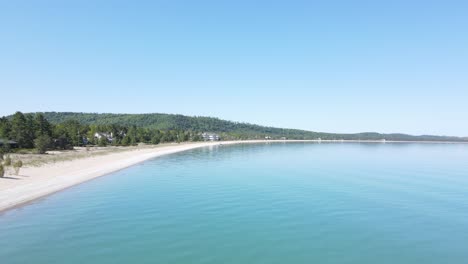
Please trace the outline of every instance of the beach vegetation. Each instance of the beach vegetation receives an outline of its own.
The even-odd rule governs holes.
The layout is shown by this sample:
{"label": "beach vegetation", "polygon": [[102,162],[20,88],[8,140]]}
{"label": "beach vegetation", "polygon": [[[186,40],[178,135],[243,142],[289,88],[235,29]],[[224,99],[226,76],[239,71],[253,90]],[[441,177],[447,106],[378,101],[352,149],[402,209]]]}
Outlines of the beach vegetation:
{"label": "beach vegetation", "polygon": [[2,148],[1,146],[0,149],[3,153],[9,153],[11,150],[11,148],[9,144],[3,144]]}
{"label": "beach vegetation", "polygon": [[154,135],[151,140],[151,144],[155,144],[155,145],[160,143],[160,136],[158,135]]}
{"label": "beach vegetation", "polygon": [[11,162],[12,163],[10,155],[7,154],[4,159],[4,164],[2,165],[7,166],[11,166]]}
{"label": "beach vegetation", "polygon": [[193,141],[198,142],[198,141],[202,141],[202,137],[198,134],[196,134],[195,136],[194,134]]}
{"label": "beach vegetation", "polygon": [[44,154],[50,147],[52,143],[52,141],[49,135],[45,133],[43,133],[34,140],[34,144],[38,154]]}
{"label": "beach vegetation", "polygon": [[124,146],[129,146],[131,142],[131,140],[129,136],[126,136],[122,139],[121,144]]}
{"label": "beach vegetation", "polygon": [[22,166],[23,166],[23,162],[20,160],[18,160],[13,163],[13,168],[15,172],[15,175],[19,175],[19,172]]}
{"label": "beach vegetation", "polygon": [[117,138],[114,138],[111,143],[112,146],[117,146],[121,145],[121,140]]}
{"label": "beach vegetation", "polygon": [[105,137],[101,137],[99,140],[98,144],[100,147],[104,147],[107,146],[108,142],[108,139]]}

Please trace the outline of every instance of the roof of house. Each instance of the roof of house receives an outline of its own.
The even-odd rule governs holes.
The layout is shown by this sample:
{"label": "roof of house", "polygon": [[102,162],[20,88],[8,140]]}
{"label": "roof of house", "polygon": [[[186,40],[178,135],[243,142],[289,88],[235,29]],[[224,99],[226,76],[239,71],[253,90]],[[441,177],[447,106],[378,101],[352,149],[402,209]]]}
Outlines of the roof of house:
{"label": "roof of house", "polygon": [[205,132],[201,134],[204,136],[218,136],[218,134],[214,133]]}
{"label": "roof of house", "polygon": [[9,144],[17,144],[17,142],[12,140],[10,140],[0,139],[0,144],[8,143]]}

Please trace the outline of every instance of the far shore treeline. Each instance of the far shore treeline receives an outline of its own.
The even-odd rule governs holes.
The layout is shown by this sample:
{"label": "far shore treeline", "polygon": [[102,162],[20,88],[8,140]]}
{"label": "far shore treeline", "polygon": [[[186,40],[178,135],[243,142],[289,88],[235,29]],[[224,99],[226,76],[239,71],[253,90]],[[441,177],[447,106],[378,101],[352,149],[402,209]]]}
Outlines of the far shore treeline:
{"label": "far shore treeline", "polygon": [[164,114],[106,114],[61,112],[27,113],[17,112],[13,115],[0,118],[0,139],[4,148],[8,148],[8,141],[14,141],[18,148],[35,149],[42,153],[49,149],[69,149],[75,146],[95,145],[104,146],[108,145],[123,146],[134,145],[140,143],[156,144],[167,142],[202,141],[202,133],[216,133],[221,140],[272,139],[301,139],[308,140],[312,139],[333,140],[385,140],[408,141],[461,141],[468,142],[466,138],[439,136],[416,136],[401,134],[360,133],[352,134],[342,134],[315,132],[302,130],[268,127],[244,123],[234,122],[208,117],[192,117],[180,115]]}

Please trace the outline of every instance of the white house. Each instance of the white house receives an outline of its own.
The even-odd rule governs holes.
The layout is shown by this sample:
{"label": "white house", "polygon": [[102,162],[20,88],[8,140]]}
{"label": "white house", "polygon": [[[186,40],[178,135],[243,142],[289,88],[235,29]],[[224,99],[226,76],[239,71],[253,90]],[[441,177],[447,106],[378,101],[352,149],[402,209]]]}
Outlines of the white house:
{"label": "white house", "polygon": [[207,132],[201,134],[202,138],[206,141],[219,141],[220,139],[219,135],[212,133],[205,133]]}
{"label": "white house", "polygon": [[97,132],[94,134],[94,138],[99,140],[104,137],[105,138],[110,142],[114,141],[113,140],[113,133],[107,133]]}

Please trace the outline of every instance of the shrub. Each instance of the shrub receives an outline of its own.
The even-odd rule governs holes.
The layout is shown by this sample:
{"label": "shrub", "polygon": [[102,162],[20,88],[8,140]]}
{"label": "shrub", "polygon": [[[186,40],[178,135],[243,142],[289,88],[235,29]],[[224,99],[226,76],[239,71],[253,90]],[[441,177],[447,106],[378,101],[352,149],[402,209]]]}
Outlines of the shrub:
{"label": "shrub", "polygon": [[124,146],[129,146],[131,142],[131,140],[129,136],[126,136],[122,139],[121,144]]}
{"label": "shrub", "polygon": [[118,138],[114,138],[111,143],[112,146],[119,146],[120,144],[120,140]]}
{"label": "shrub", "polygon": [[5,157],[4,166],[11,166],[11,159],[9,155],[8,155]]}
{"label": "shrub", "polygon": [[38,137],[34,140],[34,144],[38,154],[44,154],[50,147],[52,143],[52,141],[50,137],[46,135],[43,135]]}
{"label": "shrub", "polygon": [[157,144],[161,143],[160,142],[160,138],[158,136],[154,136],[151,140],[151,143],[156,145]]}
{"label": "shrub", "polygon": [[2,146],[1,151],[4,153],[9,153],[11,151],[10,146],[9,144],[3,144],[3,148]]}
{"label": "shrub", "polygon": [[34,152],[30,149],[17,149],[16,148],[15,153],[20,154],[31,154]]}
{"label": "shrub", "polygon": [[19,160],[13,163],[13,167],[15,172],[15,175],[18,175],[21,167],[23,166],[23,164],[21,160]]}
{"label": "shrub", "polygon": [[102,147],[103,147],[107,146],[108,142],[108,139],[105,137],[101,137],[99,140],[98,145]]}

